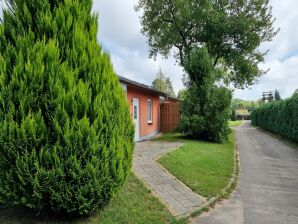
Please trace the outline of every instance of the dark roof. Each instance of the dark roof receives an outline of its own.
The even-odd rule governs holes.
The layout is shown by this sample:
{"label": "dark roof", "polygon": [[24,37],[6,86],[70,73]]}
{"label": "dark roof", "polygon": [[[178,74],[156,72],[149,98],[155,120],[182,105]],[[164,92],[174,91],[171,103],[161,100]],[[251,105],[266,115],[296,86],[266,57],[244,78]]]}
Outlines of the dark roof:
{"label": "dark roof", "polygon": [[181,101],[178,98],[169,96],[167,93],[157,90],[154,88],[144,84],[134,81],[118,75],[118,77],[120,81],[120,82],[134,86],[139,88],[144,89],[149,92],[153,93],[157,95],[164,96],[162,97],[169,98],[174,100]]}

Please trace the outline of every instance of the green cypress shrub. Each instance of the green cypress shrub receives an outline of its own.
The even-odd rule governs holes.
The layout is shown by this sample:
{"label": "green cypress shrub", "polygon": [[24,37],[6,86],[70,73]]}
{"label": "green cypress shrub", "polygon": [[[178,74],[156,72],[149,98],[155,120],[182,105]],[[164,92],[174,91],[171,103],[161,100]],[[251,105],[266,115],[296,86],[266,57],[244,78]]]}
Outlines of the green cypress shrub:
{"label": "green cypress shrub", "polygon": [[277,101],[262,105],[262,106],[254,110],[251,115],[252,124],[260,127],[266,130],[282,136],[288,139],[293,141],[298,142],[298,94],[294,94],[291,98],[284,100]]}
{"label": "green cypress shrub", "polygon": [[87,215],[106,205],[128,176],[131,166],[134,143],[134,129],[123,91],[111,64],[110,59],[97,42],[98,16],[91,13],[92,0],[10,0],[9,9],[4,10],[3,22],[0,26],[0,203],[10,206],[23,206],[31,208],[38,212],[49,211],[71,215]]}

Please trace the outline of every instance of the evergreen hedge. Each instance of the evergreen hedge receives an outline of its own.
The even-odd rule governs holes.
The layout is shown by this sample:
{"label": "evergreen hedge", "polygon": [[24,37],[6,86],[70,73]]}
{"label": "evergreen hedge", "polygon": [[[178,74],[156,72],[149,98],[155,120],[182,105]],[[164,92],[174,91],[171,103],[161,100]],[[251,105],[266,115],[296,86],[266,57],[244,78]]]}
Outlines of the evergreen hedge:
{"label": "evergreen hedge", "polygon": [[124,182],[130,171],[134,144],[134,129],[124,94],[107,54],[103,52],[97,41],[98,17],[91,13],[92,0],[11,0],[0,25],[0,203],[10,206],[23,206],[31,208],[38,212],[49,211],[71,215],[84,215],[89,214],[107,204],[113,195]]}
{"label": "evergreen hedge", "polygon": [[270,103],[264,105],[254,110],[251,115],[252,124],[260,127],[273,133],[278,134],[288,139],[293,141],[298,142],[298,94],[294,94],[291,98],[284,100],[277,101]]}

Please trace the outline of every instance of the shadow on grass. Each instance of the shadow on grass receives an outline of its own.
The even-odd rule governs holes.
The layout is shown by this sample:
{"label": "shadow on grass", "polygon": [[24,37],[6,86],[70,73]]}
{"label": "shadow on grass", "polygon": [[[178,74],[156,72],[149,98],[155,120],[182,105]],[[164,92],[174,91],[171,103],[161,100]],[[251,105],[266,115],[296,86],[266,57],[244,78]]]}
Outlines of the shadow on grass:
{"label": "shadow on grass", "polygon": [[[224,140],[221,142],[214,141],[204,138],[196,138],[191,136],[180,134],[182,133],[176,132],[169,132],[171,133],[162,134],[161,136],[154,139],[151,141],[159,141],[176,142],[185,142],[189,141],[198,142],[203,142],[211,144],[221,144],[230,142],[230,139],[226,140]],[[230,134],[233,132],[232,129]]]}
{"label": "shadow on grass", "polygon": [[44,224],[48,223],[55,224],[81,223],[83,223],[88,220],[89,216],[81,217],[69,217],[61,215],[57,215],[53,213],[41,214],[37,216],[35,212],[28,208],[22,207],[14,208],[0,208],[0,223],[3,224],[20,224],[18,223],[27,224]]}
{"label": "shadow on grass", "polygon": [[131,174],[128,179],[120,190],[111,201],[103,210],[99,210],[90,216],[77,218],[71,218],[63,216],[58,216],[54,214],[42,214],[38,216],[31,210],[27,208],[0,208],[0,224],[66,224],[70,223],[75,224],[111,224],[122,223],[161,224],[167,223],[176,224],[187,224],[187,219],[178,220],[170,214],[168,210],[162,205],[158,199],[154,197],[144,185],[135,175]]}

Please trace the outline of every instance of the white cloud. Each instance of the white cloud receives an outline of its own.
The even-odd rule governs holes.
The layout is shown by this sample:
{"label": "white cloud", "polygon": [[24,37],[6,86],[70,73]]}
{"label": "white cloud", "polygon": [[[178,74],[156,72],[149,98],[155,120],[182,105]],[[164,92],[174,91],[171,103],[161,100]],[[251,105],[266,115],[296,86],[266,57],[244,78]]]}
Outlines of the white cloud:
{"label": "white cloud", "polygon": [[[181,79],[182,79],[183,72],[181,68],[175,65],[175,61],[172,57],[165,61],[159,56],[156,61],[148,58],[148,48],[145,39],[140,32],[141,28],[139,20],[139,16],[134,10],[134,6],[137,1],[129,0],[125,1],[121,0],[115,0],[111,1],[95,1],[94,10],[100,12],[99,23],[100,30],[99,35],[99,39],[110,52],[115,69],[119,74],[146,84],[150,84],[154,78],[160,65],[164,71],[172,80],[176,92],[183,87]],[[289,97],[298,86],[298,29],[296,29],[296,23],[298,20],[298,14],[296,10],[298,7],[298,2],[294,0],[281,1],[277,0],[270,0],[273,7],[273,16],[277,19],[274,27],[282,29],[271,43],[262,44],[261,50],[270,49],[270,53],[266,56],[266,62],[261,67],[266,69],[270,68],[269,73],[259,79],[259,83],[246,90],[236,90],[233,96],[245,99],[259,99],[263,91],[268,91],[278,89],[283,97]]]}
{"label": "white cloud", "polygon": [[119,0],[115,0],[111,1],[94,1],[93,10],[99,14],[99,38],[106,44],[113,48],[114,44],[118,47],[128,47],[131,49],[137,49],[139,50],[146,49],[146,44],[144,44],[146,40],[140,33],[141,27],[139,20],[138,15],[134,10],[134,6],[136,2],[132,0],[125,0],[127,1]]}
{"label": "white cloud", "polygon": [[134,7],[137,1],[129,0],[125,1],[121,0],[115,0],[111,1],[94,1],[94,5],[93,7],[94,11],[99,13],[99,33],[98,38],[105,48],[110,54],[115,69],[118,74],[145,84],[150,85],[154,79],[160,67],[161,67],[164,73],[172,79],[174,89],[177,93],[179,89],[183,88],[182,80],[183,72],[181,68],[175,64],[175,60],[171,57],[166,60],[158,56],[156,60],[150,59],[148,57],[148,48],[145,37],[141,33],[141,26],[139,18],[140,14],[134,11]]}
{"label": "white cloud", "polygon": [[286,98],[292,95],[294,91],[298,88],[298,29],[296,28],[298,19],[298,12],[297,14],[298,2],[295,0],[280,1],[278,0],[271,0],[271,4],[273,8],[273,16],[276,17],[275,27],[280,29],[280,31],[272,42],[263,44],[261,47],[262,50],[269,49],[270,51],[266,58],[266,62],[260,67],[271,70],[265,76],[261,77],[258,84],[251,87],[251,89],[243,90],[236,90],[234,95],[239,98],[255,100],[261,97],[263,91],[273,91],[277,88],[280,92],[282,97]]}
{"label": "white cloud", "polygon": [[282,62],[277,59],[271,61],[262,66],[271,67],[270,72],[259,79],[259,84],[253,86],[249,89],[243,90],[236,90],[234,95],[238,98],[241,98],[251,100],[255,100],[261,98],[262,92],[267,91],[274,91],[275,89],[279,90],[282,98],[286,98],[292,95],[298,87],[298,55],[286,59]]}
{"label": "white cloud", "polygon": [[[170,77],[176,92],[183,87],[182,82],[183,71],[179,66],[175,65],[175,60],[171,57],[167,60],[157,57],[156,61],[148,58],[148,48],[145,37],[140,33],[141,27],[139,18],[140,14],[134,11],[134,6],[138,0],[115,0],[109,1],[95,0],[93,10],[99,13],[99,31],[98,38],[106,50],[110,53],[115,69],[118,74],[145,84],[150,85],[159,69],[160,66],[166,75]],[[273,16],[277,19],[274,27],[282,29],[271,43],[263,43],[260,49],[270,49],[270,53],[266,56],[266,62],[260,67],[265,68],[270,68],[269,73],[259,79],[259,83],[246,90],[236,90],[233,96],[245,99],[250,99],[254,100],[260,98],[263,91],[272,91],[277,88],[280,92],[282,97],[289,97],[298,86],[298,31],[297,27],[298,15],[297,11],[298,5],[297,0],[288,0],[286,1],[274,0],[269,1],[273,7]],[[0,7],[4,4],[0,1]],[[0,10],[0,17],[3,11]]]}
{"label": "white cloud", "polygon": [[280,28],[280,32],[277,35],[272,42],[265,44],[266,47],[270,49],[271,53],[269,55],[268,60],[273,60],[277,59],[282,60],[290,55],[294,52],[298,53],[298,29],[297,31],[296,26],[298,19],[298,12],[297,14],[298,2],[295,0],[286,0],[288,1],[271,0],[271,4],[273,8],[273,14],[276,18],[275,27]]}
{"label": "white cloud", "polygon": [[3,9],[2,11],[3,5],[3,4],[2,0],[0,0],[0,20],[2,18],[3,14]]}
{"label": "white cloud", "polygon": [[126,50],[121,50],[122,54],[111,54],[111,58],[115,69],[118,74],[126,77],[133,80],[149,85],[151,84],[160,68],[162,68],[163,72],[168,76],[171,77],[172,83],[173,81],[173,86],[177,94],[179,89],[184,88],[181,81],[183,72],[181,67],[175,65],[175,59],[171,58],[167,60],[164,60],[159,57],[155,60],[147,58],[147,54],[143,55],[139,54],[139,52],[135,51],[130,51]]}

